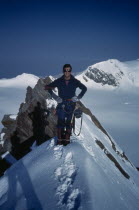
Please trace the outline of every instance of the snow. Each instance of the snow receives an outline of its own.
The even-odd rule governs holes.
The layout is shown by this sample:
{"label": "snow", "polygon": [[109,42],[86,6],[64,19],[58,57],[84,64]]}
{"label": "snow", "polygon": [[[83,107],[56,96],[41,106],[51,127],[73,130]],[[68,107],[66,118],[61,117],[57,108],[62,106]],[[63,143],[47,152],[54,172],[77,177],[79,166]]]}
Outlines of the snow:
{"label": "snow", "polygon": [[[133,87],[139,87],[139,62],[137,59],[136,61],[120,62],[119,60],[113,59],[109,59],[109,60],[98,63],[95,64],[90,66],[84,71],[78,75],[77,74],[77,78],[83,82],[86,85],[91,88],[108,90],[112,90],[116,88],[115,87],[108,85],[103,85],[99,83],[97,83],[87,77],[86,77],[85,73],[89,70],[96,68],[105,72],[105,73],[112,74],[120,84],[120,88],[126,90],[128,90]],[[123,75],[121,75],[121,73],[122,71]]]}
{"label": "snow", "polygon": [[13,88],[15,87],[18,88],[16,87],[20,88],[24,88],[24,87],[26,88],[28,86],[34,87],[36,84],[39,78],[39,77],[36,76],[32,74],[28,74],[24,73],[22,74],[17,76],[17,77],[9,79],[0,79],[0,87],[5,88],[10,88],[8,87]]}
{"label": "snow", "polygon": [[55,80],[53,76],[50,75],[49,77],[53,82]]}
{"label": "snow", "polygon": [[55,107],[54,108],[57,106],[57,102],[53,99],[46,99],[47,108]]}
{"label": "snow", "polygon": [[4,158],[8,163],[13,164],[17,161],[8,151],[6,152],[1,156],[3,160]]}
{"label": "snow", "polygon": [[6,133],[1,133],[1,138],[0,139],[3,140],[3,138],[5,134]]}
{"label": "snow", "polygon": [[[31,146],[32,151],[23,158],[15,163],[10,160],[13,165],[6,171],[4,176],[0,180],[0,210],[32,210],[61,209],[98,210],[102,209],[111,210],[124,209],[137,210],[139,205],[139,185],[138,172],[134,166],[117,154],[113,149],[109,138],[99,130],[94,125],[89,117],[84,114],[82,131],[79,137],[72,135],[72,143],[65,147],[61,145],[56,146],[56,138],[51,139],[40,146],[36,146],[36,142]],[[90,108],[92,112],[96,116],[107,131],[113,136],[116,141],[116,150],[122,153],[122,151],[118,145],[122,146],[127,156],[131,160],[138,166],[138,146],[139,128],[138,124],[139,118],[138,114],[139,106],[138,100],[139,74],[139,60],[134,61],[122,62],[111,59],[95,65],[109,73],[116,75],[119,67],[124,73],[124,77],[120,82],[120,87],[118,88],[97,84],[87,78],[88,82],[83,79],[84,72],[77,76],[89,89],[82,100],[86,107]],[[0,87],[1,119],[5,113],[18,113],[19,104],[24,101],[27,85],[34,87],[38,79],[35,75],[24,74],[11,79],[4,79],[0,80]],[[131,178],[127,179],[107,156],[109,152]],[[46,102],[49,107],[57,105],[53,99]],[[100,148],[95,140],[100,140],[105,147],[105,150]],[[78,133],[80,126],[80,121],[76,121],[76,132]],[[1,142],[5,134],[1,133]],[[17,115],[11,115],[13,120]]]}
{"label": "snow", "polygon": [[0,136],[0,143],[3,147],[4,142],[3,138],[5,134],[6,133],[1,133]]}
{"label": "snow", "polygon": [[37,145],[37,142],[36,139],[30,148],[32,150],[36,149]]}
{"label": "snow", "polygon": [[66,156],[64,162],[61,166],[56,169],[55,174],[56,179],[59,181],[59,185],[56,190],[56,196],[57,196],[59,200],[58,205],[61,206],[63,205],[66,208],[70,210],[70,209],[74,209],[75,205],[76,205],[76,201],[80,194],[78,189],[73,189],[73,181],[76,175],[77,168],[76,167],[74,163],[73,164],[72,152],[68,152]]}
{"label": "snow", "polygon": [[[139,205],[139,185],[138,172],[135,167],[115,153],[115,152],[112,148],[109,138],[98,129],[92,122],[90,118],[84,115],[83,125],[81,135],[77,137],[73,135],[71,144],[66,146],[56,145],[56,138],[53,138],[36,148],[6,171],[4,176],[0,180],[0,209],[5,210],[10,209],[10,210],[51,209],[69,210],[73,209],[86,210],[98,210],[102,209],[111,210],[111,209],[115,210],[119,209],[123,210],[127,209],[132,210],[137,210]],[[96,139],[100,140],[111,154],[112,154],[124,170],[129,174],[130,178],[128,179],[120,172],[113,162],[109,159],[105,153],[96,143]],[[80,123],[77,119],[76,125],[76,129],[79,129]],[[121,151],[118,145],[114,142],[117,150]]]}
{"label": "snow", "polygon": [[137,167],[139,164],[138,148],[139,144],[138,140],[139,136],[139,123],[138,125],[139,117],[138,113],[139,111],[139,103],[138,99],[139,95],[139,60],[131,61],[121,62],[115,59],[110,59],[90,66],[90,68],[97,68],[102,70],[107,73],[112,73],[113,75],[117,75],[119,71],[122,71],[124,74],[119,82],[119,87],[115,87],[108,85],[102,85],[101,83],[97,83],[85,76],[85,72],[89,69],[89,67],[84,71],[76,76],[76,78],[86,85],[88,89],[82,100],[86,105],[99,120],[104,127],[115,139],[134,163]]}
{"label": "snow", "polygon": [[16,120],[17,115],[10,115],[9,117],[12,119]]}
{"label": "snow", "polygon": [[103,126],[111,135],[125,152],[135,165],[138,166],[139,164],[139,155],[138,151],[139,141],[138,143],[139,135],[139,115],[137,114],[139,111],[139,102],[138,100],[139,94],[138,90],[134,91],[122,91],[119,89],[115,90],[117,91],[103,90],[97,90],[94,88],[88,88],[88,89],[81,101],[85,104],[87,108],[89,108],[92,112],[97,118]]}
{"label": "snow", "polygon": [[[11,116],[14,117],[18,112],[20,104],[25,101],[26,89],[30,85],[33,89],[39,79],[40,78],[32,74],[28,74],[24,73],[22,74],[17,76],[17,77],[9,79],[0,79],[0,121],[1,121],[4,115],[9,113],[16,114]],[[1,122],[0,124],[0,130],[2,127]],[[9,105],[10,103],[10,107]]]}
{"label": "snow", "polygon": [[[119,71],[118,68],[124,72],[129,72],[133,75],[134,83],[131,79],[127,78],[127,82],[125,81],[127,85],[126,88],[122,87],[112,87],[109,85],[102,85],[93,81],[88,79],[86,83],[82,76],[83,76],[86,70],[77,75],[78,80],[79,79],[87,86],[88,90],[82,100],[86,105],[95,115],[99,120],[104,127],[115,139],[128,156],[137,167],[139,164],[139,157],[138,148],[139,144],[138,140],[139,136],[139,124],[138,126],[139,119],[139,115],[137,114],[139,111],[139,105],[138,101],[139,93],[138,85],[139,75],[139,60],[121,62],[115,59],[109,59],[108,61],[104,61],[100,63],[95,64],[96,68],[98,66],[104,71],[109,73],[115,72],[115,74]],[[25,101],[26,89],[28,85],[34,87],[38,80],[35,75],[28,74],[24,74],[12,79],[1,79],[0,84],[3,84],[0,89],[0,121],[1,121],[4,115],[10,113],[17,114],[21,103]],[[48,100],[48,106],[50,107],[53,106],[54,107],[58,104],[53,100]],[[22,77],[24,86],[19,88],[18,85],[21,81],[17,81]],[[31,84],[35,77],[36,83]],[[0,129],[3,127],[0,122]],[[50,76],[53,81],[54,77]],[[26,81],[30,81],[27,85]],[[119,66],[116,69],[115,65]],[[13,84],[8,82],[13,81]],[[128,78],[128,73],[126,73],[126,74]],[[123,104],[127,102],[129,104]]]}

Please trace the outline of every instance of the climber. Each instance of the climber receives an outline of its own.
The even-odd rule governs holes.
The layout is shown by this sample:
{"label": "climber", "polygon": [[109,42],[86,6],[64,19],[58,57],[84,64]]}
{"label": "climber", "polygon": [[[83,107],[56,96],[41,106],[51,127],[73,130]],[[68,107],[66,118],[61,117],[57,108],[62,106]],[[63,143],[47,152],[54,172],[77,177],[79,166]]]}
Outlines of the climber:
{"label": "climber", "polygon": [[[70,143],[70,138],[72,127],[71,125],[72,115],[75,108],[76,102],[81,99],[87,90],[86,86],[83,84],[78,80],[71,74],[72,68],[73,67],[69,64],[65,64],[63,67],[63,75],[59,78],[52,82],[48,85],[45,86],[45,90],[48,90],[52,97],[56,100],[58,104],[56,108],[56,112],[58,117],[57,128],[57,130],[58,144],[62,144],[63,140],[63,139],[62,135],[65,128],[66,128],[64,142],[65,140],[67,144]],[[76,88],[80,88],[81,90],[80,94],[77,96],[75,95],[76,89]],[[58,89],[58,96],[52,91],[56,86]]]}

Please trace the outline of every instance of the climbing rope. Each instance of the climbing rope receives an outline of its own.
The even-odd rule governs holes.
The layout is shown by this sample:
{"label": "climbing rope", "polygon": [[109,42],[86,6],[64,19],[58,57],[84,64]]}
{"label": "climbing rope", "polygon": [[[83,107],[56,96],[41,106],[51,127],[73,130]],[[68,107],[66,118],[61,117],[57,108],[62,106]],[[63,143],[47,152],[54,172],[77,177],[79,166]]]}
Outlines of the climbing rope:
{"label": "climbing rope", "polygon": [[[75,107],[73,111],[68,112],[65,110],[65,106],[63,103],[62,107],[64,112],[68,114],[71,114],[73,112],[72,116],[71,123],[73,129],[73,133],[77,136],[79,136],[81,132],[82,127],[83,115],[82,111],[78,108],[77,109],[77,105],[75,105]],[[75,119],[77,118],[81,118],[81,122],[80,129],[78,134],[76,134],[75,129]],[[68,101],[71,101],[69,98]]]}
{"label": "climbing rope", "polygon": [[81,132],[82,127],[83,115],[83,113],[80,118],[81,118],[81,120],[80,129],[78,134],[75,133],[75,121],[76,117],[74,115],[73,120],[73,133],[77,136],[79,136]]}

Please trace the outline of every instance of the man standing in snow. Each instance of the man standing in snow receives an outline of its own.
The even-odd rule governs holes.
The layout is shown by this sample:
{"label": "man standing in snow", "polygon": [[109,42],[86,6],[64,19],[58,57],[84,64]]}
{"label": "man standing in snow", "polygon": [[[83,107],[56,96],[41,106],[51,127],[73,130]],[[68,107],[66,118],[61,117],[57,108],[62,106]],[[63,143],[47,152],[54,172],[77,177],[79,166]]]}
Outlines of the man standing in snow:
{"label": "man standing in snow", "polygon": [[[87,90],[86,86],[83,84],[78,80],[71,74],[72,68],[70,64],[65,64],[63,67],[63,76],[57,79],[48,85],[45,86],[45,90],[48,90],[49,92],[52,96],[57,102],[58,104],[56,109],[58,117],[57,130],[58,144],[62,144],[62,134],[64,130],[64,128],[66,128],[65,137],[65,141],[68,143],[70,143],[70,139],[71,131],[72,128],[71,123],[73,112],[75,108],[76,102],[83,97],[83,96]],[[56,86],[58,89],[58,96],[55,96],[55,95],[52,90],[55,88]],[[75,95],[76,89],[76,88],[80,88],[81,90],[80,94],[77,96]]]}

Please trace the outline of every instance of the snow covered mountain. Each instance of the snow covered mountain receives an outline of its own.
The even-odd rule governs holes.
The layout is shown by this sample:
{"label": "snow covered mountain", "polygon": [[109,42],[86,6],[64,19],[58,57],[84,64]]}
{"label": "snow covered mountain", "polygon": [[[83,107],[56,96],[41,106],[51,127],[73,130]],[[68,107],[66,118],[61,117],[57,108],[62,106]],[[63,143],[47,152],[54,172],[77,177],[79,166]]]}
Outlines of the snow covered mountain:
{"label": "snow covered mountain", "polygon": [[[124,210],[128,209],[131,210],[137,210],[139,205],[139,185],[138,172],[134,166],[130,162],[120,155],[118,154],[122,152],[113,139],[116,149],[115,151],[113,148],[110,139],[96,127],[88,116],[84,116],[82,133],[81,133],[80,137],[72,136],[72,143],[65,147],[61,145],[55,145],[56,139],[54,138],[44,143],[38,147],[33,146],[33,151],[20,160],[11,167],[0,180],[0,210],[8,210],[6,209],[14,210],[44,210],[48,209],[73,210],[79,209],[80,210],[98,210],[102,209],[111,210],[111,209],[115,210],[119,209]],[[77,121],[76,126],[76,132],[80,126],[80,121]]]}
{"label": "snow covered mountain", "polygon": [[138,142],[139,134],[139,123],[138,125],[139,117],[138,113],[139,111],[139,60],[123,62],[113,59],[98,63],[89,67],[84,71],[77,75],[77,78],[83,82],[88,88],[88,90],[82,100],[91,111],[94,112],[100,121],[111,135],[115,138],[118,143],[126,152],[135,165],[139,165],[138,158],[138,151],[137,147],[139,146]]}
{"label": "snow covered mountain", "polygon": [[[138,149],[139,127],[138,123],[139,119],[139,115],[137,114],[139,109],[139,104],[138,100],[139,94],[138,88],[139,80],[139,58],[138,60],[123,62],[113,59],[110,60],[106,61],[90,66],[90,68],[94,68],[101,69],[104,73],[108,72],[109,74],[118,75],[117,73],[123,72],[125,75],[121,74],[122,79],[118,77],[117,81],[115,78],[113,81],[119,82],[119,86],[114,86],[106,84],[97,83],[93,80],[86,76],[85,77],[85,73],[89,68],[77,75],[77,78],[81,80],[88,88],[88,90],[83,99],[84,104],[92,110],[96,115],[100,121],[116,140],[128,155],[137,167],[139,165],[138,160]],[[8,79],[0,79],[0,121],[3,119],[4,114],[17,114],[19,107],[20,103],[24,101],[26,92],[26,89],[28,85],[33,88],[37,82],[39,78],[34,75],[28,74],[23,74],[14,78]],[[3,126],[0,122],[0,124],[0,131]],[[115,65],[119,66],[116,69]],[[116,72],[115,74],[112,72]],[[124,76],[127,75],[127,77]]]}
{"label": "snow covered mountain", "polygon": [[77,77],[89,87],[102,88],[110,88],[121,87],[126,88],[130,86],[132,86],[139,87],[139,60],[127,62],[120,62],[119,60],[113,59],[109,59],[109,60],[98,63],[90,66],[84,71],[79,75]]}
{"label": "snow covered mountain", "polygon": [[[37,147],[32,147],[33,151],[20,160],[7,170],[5,174],[0,180],[0,210],[34,210],[59,209],[100,210],[100,209],[113,210],[122,209],[137,210],[139,205],[139,185],[138,172],[132,163],[130,163],[122,151],[112,138],[112,140],[94,125],[89,117],[84,114],[82,131],[80,137],[72,136],[72,143],[66,147],[60,146],[56,146],[56,139],[54,138]],[[128,146],[128,149],[138,151],[138,144],[134,144],[134,135],[137,139],[138,125],[138,115],[136,114],[139,106],[135,103],[137,100],[131,101],[129,94],[120,97],[124,98],[122,105],[120,100],[117,100],[116,95],[119,97],[119,92],[109,91],[103,91],[114,89],[118,87],[126,88],[133,87],[138,88],[138,67],[139,61],[121,62],[113,60],[108,60],[94,65],[83,72],[76,77],[82,80],[89,89],[83,99],[83,103],[94,112],[103,125],[108,125],[108,129],[115,121],[114,128],[117,134],[126,133],[126,141],[122,143]],[[5,109],[5,113],[16,114],[16,109],[18,112],[19,104],[25,99],[25,90],[27,85],[34,87],[39,78],[32,75],[28,77],[27,73],[22,76],[7,80],[0,80],[1,92],[1,110]],[[129,135],[129,140],[132,140],[131,145],[128,141],[128,131],[132,133],[130,129],[134,129],[132,139]],[[76,121],[76,131],[78,132],[80,125],[80,121]],[[96,67],[95,74],[90,71]],[[136,160],[138,160],[138,153],[136,153]],[[119,124],[120,130],[116,130]],[[127,118],[123,115],[124,110]],[[127,99],[128,105],[124,103]],[[118,67],[114,67],[116,62]],[[136,100],[138,95],[134,95]],[[89,74],[85,75],[88,70]],[[128,123],[130,118],[131,124]],[[125,124],[125,129],[122,125]],[[120,141],[124,140],[121,137]]]}
{"label": "snow covered mountain", "polygon": [[0,79],[0,88],[27,88],[27,86],[29,86],[34,87],[37,82],[39,78],[39,77],[36,76],[32,74],[22,73],[24,74],[19,75],[14,78],[7,79],[3,78],[4,79]]}

